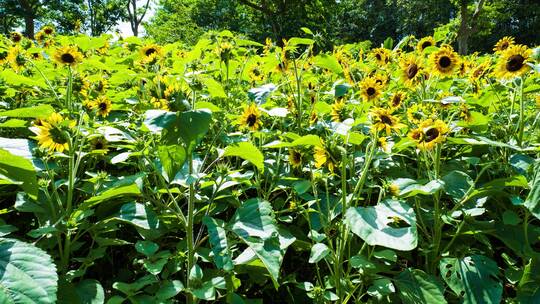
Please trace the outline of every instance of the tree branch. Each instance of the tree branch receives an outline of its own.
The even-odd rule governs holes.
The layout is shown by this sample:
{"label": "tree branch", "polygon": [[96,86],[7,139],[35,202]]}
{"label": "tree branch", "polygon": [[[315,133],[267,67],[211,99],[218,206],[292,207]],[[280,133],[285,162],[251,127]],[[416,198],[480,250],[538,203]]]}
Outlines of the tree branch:
{"label": "tree branch", "polygon": [[260,6],[254,3],[247,0],[237,0],[241,3],[254,9],[262,12],[267,15],[274,15],[274,12],[270,10],[266,7],[262,6]]}

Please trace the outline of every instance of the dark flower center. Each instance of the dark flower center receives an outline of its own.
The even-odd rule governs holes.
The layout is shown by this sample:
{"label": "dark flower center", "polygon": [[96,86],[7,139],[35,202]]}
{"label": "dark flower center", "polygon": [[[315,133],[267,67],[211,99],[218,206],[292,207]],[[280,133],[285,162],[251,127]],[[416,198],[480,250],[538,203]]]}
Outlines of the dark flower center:
{"label": "dark flower center", "polygon": [[53,141],[56,143],[60,144],[64,144],[68,142],[68,141],[65,134],[58,128],[56,127],[54,127],[50,129],[49,132]]}
{"label": "dark flower center", "polygon": [[156,53],[156,49],[152,48],[148,48],[150,49],[146,50],[145,55],[148,56],[153,55],[151,54]]}
{"label": "dark flower center", "polygon": [[254,114],[250,114],[247,118],[247,122],[248,126],[252,127],[253,126],[256,124],[257,120],[257,116]]}
{"label": "dark flower center", "polygon": [[523,67],[524,57],[518,54],[519,55],[514,55],[509,58],[506,64],[506,69],[511,72],[515,72],[519,70]]}
{"label": "dark flower center", "polygon": [[439,59],[439,66],[441,66],[443,68],[447,68],[451,65],[452,61],[451,60],[448,56],[444,56]]}
{"label": "dark flower center", "polygon": [[293,162],[296,163],[300,163],[301,161],[301,154],[298,152],[294,151],[293,154]]}
{"label": "dark flower center", "polygon": [[49,35],[52,34],[53,30],[51,28],[47,28],[44,30],[45,34]]}
{"label": "dark flower center", "polygon": [[99,104],[99,109],[102,111],[106,111],[108,107],[106,103],[104,102],[103,102]]}
{"label": "dark flower center", "polygon": [[502,50],[506,50],[509,46],[509,43],[505,41],[500,45],[500,49]]}
{"label": "dark flower center", "polygon": [[22,36],[18,34],[13,34],[12,37],[12,41],[16,43],[21,41],[22,40]]}
{"label": "dark flower center", "polygon": [[73,55],[69,53],[65,53],[61,55],[61,58],[62,62],[70,64],[75,62],[75,59]]}
{"label": "dark flower center", "polygon": [[383,83],[384,82],[380,79],[377,79],[376,82],[377,84],[382,85]]}
{"label": "dark flower center", "polygon": [[414,64],[409,65],[406,71],[407,77],[410,79],[414,78],[418,71],[418,67],[417,65],[413,63]]}
{"label": "dark flower center", "polygon": [[399,95],[395,95],[392,100],[392,104],[393,106],[397,106],[400,105],[401,101],[401,96]]}
{"label": "dark flower center", "polygon": [[100,141],[97,141],[94,145],[94,149],[99,150],[103,149],[104,148],[104,144]]}
{"label": "dark flower center", "polygon": [[439,134],[440,134],[438,129],[436,128],[432,128],[425,132],[426,138],[425,142],[430,142],[438,138]]}
{"label": "dark flower center", "polygon": [[376,54],[375,56],[378,61],[381,61],[382,59],[382,58],[380,54]]}
{"label": "dark flower center", "polygon": [[432,45],[433,44],[429,41],[425,41],[421,46],[422,51],[423,50],[428,47]]}
{"label": "dark flower center", "polygon": [[376,91],[373,87],[369,87],[366,91],[368,95],[369,96],[373,96],[376,92]]}
{"label": "dark flower center", "polygon": [[389,116],[383,115],[381,115],[380,118],[382,123],[384,123],[384,124],[392,126],[393,124],[392,120]]}

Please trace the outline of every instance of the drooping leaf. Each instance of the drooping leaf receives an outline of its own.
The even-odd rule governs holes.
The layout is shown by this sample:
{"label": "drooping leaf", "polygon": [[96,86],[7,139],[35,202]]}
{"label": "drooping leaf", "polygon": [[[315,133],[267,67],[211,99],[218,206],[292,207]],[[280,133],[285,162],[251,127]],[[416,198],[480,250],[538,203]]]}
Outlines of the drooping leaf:
{"label": "drooping leaf", "polygon": [[216,97],[225,98],[227,97],[226,93],[221,84],[212,78],[206,77],[201,79],[202,83],[206,86],[208,91],[212,97]]}
{"label": "drooping leaf", "polygon": [[451,289],[459,296],[463,298],[463,303],[468,304],[500,303],[502,294],[502,282],[498,279],[499,271],[497,264],[487,257],[480,255],[472,255],[461,259],[455,258],[444,258],[440,261],[439,266],[442,277]]}
{"label": "drooping leaf", "polygon": [[326,245],[322,243],[317,243],[312,246],[310,255],[309,259],[309,263],[316,263],[325,258],[330,252],[330,250],[327,245]]}
{"label": "drooping leaf", "polygon": [[224,157],[229,156],[236,156],[248,161],[258,168],[262,173],[264,170],[264,157],[260,150],[250,142],[242,142],[233,144],[226,147],[223,155]]}
{"label": "drooping leaf", "polygon": [[0,149],[0,176],[6,176],[9,180],[23,183],[19,186],[34,200],[37,198],[38,188],[36,173],[34,167],[30,161],[23,157],[15,155],[3,149]]}
{"label": "drooping leaf", "polygon": [[143,204],[134,202],[123,204],[120,210],[119,214],[116,218],[122,221],[127,222],[137,227],[148,230],[158,228],[159,222],[157,215],[151,208]]}
{"label": "drooping leaf", "polygon": [[133,183],[133,184],[124,185],[116,187],[111,188],[104,191],[95,196],[90,198],[85,201],[81,205],[79,209],[84,210],[91,208],[105,201],[122,198],[123,199],[129,198],[141,195],[141,192],[137,184]]}
{"label": "drooping leaf", "polygon": [[203,218],[203,222],[206,226],[208,230],[209,239],[214,255],[214,262],[218,268],[223,270],[228,271],[232,270],[234,266],[233,264],[232,257],[228,243],[226,234],[225,225],[223,221],[206,216]]}
{"label": "drooping leaf", "polygon": [[50,256],[42,250],[32,245],[13,239],[0,239],[0,281],[0,303],[28,304],[29,303],[56,303],[57,297],[57,286],[58,277],[56,272],[56,268]]}
{"label": "drooping leaf", "polygon": [[474,186],[474,182],[470,176],[463,172],[459,171],[452,171],[443,177],[444,185],[445,192],[457,201],[461,200],[469,190],[471,188]]}
{"label": "drooping leaf", "polygon": [[336,74],[340,75],[343,73],[343,69],[336,58],[333,56],[325,54],[320,54],[315,57],[314,58],[314,65],[318,66],[319,67],[327,69],[331,71]]}
{"label": "drooping leaf", "polygon": [[382,246],[393,249],[407,251],[416,248],[418,239],[416,224],[416,216],[414,210],[407,204],[403,202],[395,200],[388,199],[372,207],[351,207],[346,211],[345,220],[350,230],[371,246]]}
{"label": "drooping leaf", "polygon": [[1,111],[0,113],[0,117],[26,118],[46,118],[50,116],[55,111],[53,107],[49,105],[36,105],[36,106],[14,109],[15,110]]}

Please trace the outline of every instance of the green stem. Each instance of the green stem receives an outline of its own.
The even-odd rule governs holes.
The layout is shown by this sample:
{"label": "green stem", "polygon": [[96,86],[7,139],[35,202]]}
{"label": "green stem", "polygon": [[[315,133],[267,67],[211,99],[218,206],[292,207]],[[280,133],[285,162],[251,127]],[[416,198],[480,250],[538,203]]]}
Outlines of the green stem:
{"label": "green stem", "polygon": [[350,201],[355,203],[348,206],[356,206],[358,203],[360,194],[367,178],[368,172],[372,161],[376,151],[378,134],[376,131],[372,136],[372,140],[366,152],[367,152],[363,168],[359,179],[353,191],[353,194]]}
{"label": "green stem", "polygon": [[[194,212],[194,208],[195,192],[194,185],[192,182],[189,186],[188,211],[187,216],[187,245],[188,251],[186,275],[186,285],[189,291],[191,284],[189,277],[189,273],[194,265],[194,253],[193,232]],[[193,157],[192,153],[189,153],[188,157],[189,175],[191,176],[193,173]],[[190,292],[186,293],[187,303],[193,303],[193,298]]]}
{"label": "green stem", "polygon": [[522,147],[523,140],[524,126],[524,109],[523,88],[523,84],[524,80],[520,77],[519,96],[520,101],[519,118],[518,141],[518,147]]}

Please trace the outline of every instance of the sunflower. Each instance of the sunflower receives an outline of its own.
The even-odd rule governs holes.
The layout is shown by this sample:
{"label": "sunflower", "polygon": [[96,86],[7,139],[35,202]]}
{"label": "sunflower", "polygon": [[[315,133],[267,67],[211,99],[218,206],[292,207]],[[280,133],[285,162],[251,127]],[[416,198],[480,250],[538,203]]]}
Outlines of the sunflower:
{"label": "sunflower", "polygon": [[20,71],[25,68],[26,62],[27,64],[27,59],[23,50],[19,45],[18,45],[11,48],[10,49],[7,56],[7,60],[10,64],[13,70],[18,71]]}
{"label": "sunflower", "polygon": [[371,77],[367,77],[363,79],[359,85],[361,94],[365,101],[369,101],[376,100],[381,94],[381,87],[378,83],[377,85],[376,79],[375,79]]}
{"label": "sunflower", "polygon": [[532,51],[524,45],[512,45],[506,50],[500,54],[500,57],[496,65],[494,73],[496,77],[502,79],[506,79],[519,76],[527,72],[531,68],[526,64],[529,62]]}
{"label": "sunflower", "polygon": [[418,128],[413,130],[409,133],[409,137],[417,143],[417,147],[426,150],[431,150],[436,144],[444,142],[446,135],[449,131],[448,125],[441,120],[437,120],[427,119],[420,124]]}
{"label": "sunflower", "polygon": [[434,46],[437,44],[432,36],[428,36],[423,38],[417,43],[417,44],[416,48],[419,53],[422,53],[427,47]]}
{"label": "sunflower", "polygon": [[239,120],[239,124],[240,124],[242,128],[247,128],[253,131],[255,131],[259,129],[262,123],[261,122],[260,117],[261,119],[261,114],[259,110],[256,105],[256,104],[253,103],[248,106],[246,106],[242,115]]}
{"label": "sunflower", "polygon": [[259,82],[264,80],[265,78],[264,72],[263,72],[259,63],[256,63],[249,67],[247,72],[250,80],[253,82]]}
{"label": "sunflower", "polygon": [[405,55],[400,58],[399,64],[401,72],[401,78],[403,82],[407,87],[414,88],[419,83],[422,78],[423,70],[421,59],[416,56],[417,55],[410,53],[412,54]]}
{"label": "sunflower", "polygon": [[495,45],[493,49],[494,52],[497,53],[501,53],[508,49],[511,46],[515,44],[515,42],[514,38],[509,36],[504,36],[506,37],[501,38]]}
{"label": "sunflower", "polygon": [[57,151],[61,153],[65,150],[69,150],[69,139],[67,131],[68,128],[74,124],[68,123],[66,124],[64,119],[59,113],[54,113],[44,121],[42,121],[40,126],[36,126],[37,130],[36,134],[37,134],[36,138],[40,146],[41,147],[50,151],[53,152]]}
{"label": "sunflower", "polygon": [[63,46],[65,47],[58,48],[54,54],[53,58],[56,61],[60,64],[67,65],[72,67],[76,65],[82,61],[83,55],[78,51],[77,47],[71,46]]}
{"label": "sunflower", "polygon": [[404,101],[406,100],[407,96],[405,92],[401,91],[398,91],[394,93],[389,101],[389,105],[393,108],[397,108],[401,106]]}
{"label": "sunflower", "polygon": [[371,111],[372,127],[375,131],[380,131],[384,130],[388,136],[391,134],[392,130],[396,131],[405,126],[400,123],[398,118],[392,115],[393,111],[388,109],[380,108],[375,108]]}
{"label": "sunflower", "polygon": [[472,65],[472,62],[464,58],[463,58],[458,65],[458,72],[459,76],[464,77],[469,71]]}
{"label": "sunflower", "polygon": [[339,99],[341,100],[337,100],[332,106],[332,110],[331,113],[332,121],[337,122],[343,122],[347,117],[346,118],[347,114],[345,107],[345,103],[343,99]]}
{"label": "sunflower", "polygon": [[94,138],[93,138],[90,143],[92,151],[93,150],[100,150],[107,151],[108,149],[108,143],[104,136],[99,136]]}
{"label": "sunflower", "polygon": [[41,32],[45,33],[44,34],[49,36],[54,34],[55,31],[53,27],[49,25],[45,25],[47,26],[42,27]]}
{"label": "sunflower", "polygon": [[328,151],[322,146],[315,146],[314,149],[314,154],[315,166],[316,168],[320,168],[324,166],[326,163],[326,165],[329,170],[329,171],[334,172],[335,165],[334,164]]}
{"label": "sunflower", "polygon": [[427,118],[428,116],[429,110],[427,107],[420,104],[413,104],[412,106],[407,109],[407,115],[408,121],[414,124],[419,124],[422,120]]}
{"label": "sunflower", "polygon": [[220,43],[216,50],[216,52],[222,62],[227,62],[230,60],[232,52],[233,47],[232,44],[226,41],[221,43]]}
{"label": "sunflower", "polygon": [[98,114],[99,115],[103,117],[107,117],[111,111],[112,105],[112,104],[109,98],[105,96],[101,96],[91,102],[90,106],[92,107],[90,108],[96,109]]}
{"label": "sunflower", "polygon": [[451,46],[445,45],[436,52],[431,55],[430,59],[433,69],[434,74],[439,75],[442,77],[449,76],[453,74],[455,70],[458,66],[459,60],[458,55],[454,51]]}
{"label": "sunflower", "polygon": [[384,73],[380,72],[374,74],[373,77],[375,79],[376,83],[380,85],[381,88],[385,88],[388,83],[389,77]]}
{"label": "sunflower", "polygon": [[11,34],[10,32],[10,37],[11,41],[15,43],[19,43],[23,39],[23,35],[21,33],[17,32],[12,32]]}
{"label": "sunflower", "polygon": [[479,79],[486,75],[491,65],[491,61],[485,61],[485,62],[478,64],[476,64],[470,68],[469,73],[469,78],[472,82]]}
{"label": "sunflower", "polygon": [[150,63],[158,59],[162,56],[162,49],[159,45],[155,44],[148,44],[140,48],[140,53],[143,59],[143,63]]}
{"label": "sunflower", "polygon": [[297,168],[301,166],[302,162],[302,153],[299,151],[295,149],[289,149],[289,162],[293,168]]}
{"label": "sunflower", "polygon": [[375,60],[378,65],[385,65],[390,61],[391,51],[387,49],[383,48],[376,48],[371,51],[371,55]]}

